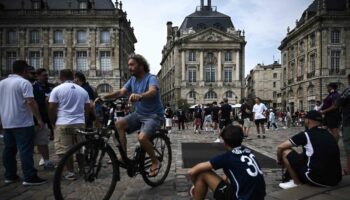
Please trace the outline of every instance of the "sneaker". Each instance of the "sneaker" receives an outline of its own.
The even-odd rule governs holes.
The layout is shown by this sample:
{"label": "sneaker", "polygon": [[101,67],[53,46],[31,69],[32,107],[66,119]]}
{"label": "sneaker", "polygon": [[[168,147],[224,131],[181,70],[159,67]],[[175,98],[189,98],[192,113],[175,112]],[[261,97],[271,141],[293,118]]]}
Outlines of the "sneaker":
{"label": "sneaker", "polygon": [[20,178],[17,174],[14,179],[5,179],[4,182],[6,184],[11,184],[16,182],[19,181]]}
{"label": "sneaker", "polygon": [[75,173],[71,172],[68,172],[64,177],[65,179],[73,181],[77,179],[76,178]]}
{"label": "sneaker", "polygon": [[218,138],[213,142],[216,143],[220,143],[222,141]]}
{"label": "sneaker", "polygon": [[298,186],[299,185],[295,184],[293,180],[288,181],[290,182],[280,183],[279,186],[280,187],[283,189],[288,189],[293,188]]}
{"label": "sneaker", "polygon": [[47,182],[45,179],[43,179],[39,178],[37,175],[31,178],[31,179],[27,181],[23,181],[22,185],[23,184],[25,186],[36,186],[41,185]]}
{"label": "sneaker", "polygon": [[44,166],[45,162],[43,158],[41,158],[39,162],[39,166]]}
{"label": "sneaker", "polygon": [[262,136],[259,135],[256,137],[260,138]]}
{"label": "sneaker", "polygon": [[55,169],[55,166],[52,161],[48,161],[48,162],[44,164],[44,169],[48,170]]}
{"label": "sneaker", "polygon": [[264,135],[261,137],[264,139],[267,137]]}

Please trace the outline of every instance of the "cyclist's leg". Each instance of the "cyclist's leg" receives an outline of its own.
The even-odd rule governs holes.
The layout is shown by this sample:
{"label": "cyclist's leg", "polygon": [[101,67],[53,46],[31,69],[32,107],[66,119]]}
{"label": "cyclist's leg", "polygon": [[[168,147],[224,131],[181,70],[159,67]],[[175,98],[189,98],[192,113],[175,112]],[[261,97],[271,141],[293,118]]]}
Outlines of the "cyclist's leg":
{"label": "cyclist's leg", "polygon": [[137,114],[135,113],[130,113],[130,114],[120,119],[116,122],[116,127],[118,132],[121,148],[126,152],[127,139],[126,138],[126,132],[127,130],[130,134],[131,133],[139,129],[140,129],[141,125],[140,120]]}
{"label": "cyclist's leg", "polygon": [[149,116],[144,116],[140,117],[142,124],[142,125],[138,139],[143,148],[147,153],[150,157],[152,164],[150,171],[151,171],[149,175],[151,176],[155,176],[158,172],[160,163],[155,154],[152,143],[150,141],[151,136],[155,133],[162,123],[162,118],[157,115],[151,115]]}

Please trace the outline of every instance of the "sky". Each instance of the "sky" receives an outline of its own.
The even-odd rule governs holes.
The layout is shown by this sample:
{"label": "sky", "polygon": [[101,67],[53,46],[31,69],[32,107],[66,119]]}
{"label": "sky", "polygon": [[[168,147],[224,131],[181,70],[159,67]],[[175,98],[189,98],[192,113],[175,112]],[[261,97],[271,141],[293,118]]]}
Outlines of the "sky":
{"label": "sky", "polygon": [[[212,5],[217,7],[217,11],[230,16],[235,28],[241,30],[245,31],[247,46],[246,44],[245,71],[246,74],[259,63],[267,65],[280,60],[280,52],[278,48],[281,42],[287,33],[287,27],[294,28],[296,20],[300,18],[304,10],[311,4],[313,0],[212,0]],[[200,0],[123,0],[123,8],[127,13],[127,17],[131,20],[131,24],[134,28],[135,34],[138,41],[135,45],[135,52],[144,55],[151,66],[151,73],[157,74],[161,67],[160,64],[162,56],[161,52],[166,42],[166,23],[171,20],[174,26],[180,27],[185,17],[193,13],[200,4]]]}

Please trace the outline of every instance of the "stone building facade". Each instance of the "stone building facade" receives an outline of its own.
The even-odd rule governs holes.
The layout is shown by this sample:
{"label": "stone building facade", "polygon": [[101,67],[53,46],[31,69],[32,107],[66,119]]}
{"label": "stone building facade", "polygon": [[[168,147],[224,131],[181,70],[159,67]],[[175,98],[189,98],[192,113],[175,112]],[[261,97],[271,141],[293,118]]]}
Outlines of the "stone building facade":
{"label": "stone building facade", "polygon": [[0,1],[0,75],[4,77],[11,72],[13,61],[17,59],[24,59],[31,65],[36,68],[45,68],[49,71],[50,79],[55,82],[57,82],[58,71],[65,68],[83,72],[86,75],[89,82],[100,93],[108,92],[120,88],[128,78],[127,56],[134,52],[134,45],[137,41],[132,27],[127,19],[127,15],[122,6],[122,2],[115,1],[115,4],[110,0],[12,0],[10,1]]}
{"label": "stone building facade", "polygon": [[265,103],[270,107],[276,108],[276,109],[280,110],[282,105],[278,100],[278,96],[281,92],[281,81],[282,69],[281,65],[276,60],[273,64],[267,65],[263,65],[259,64],[252,69],[246,79],[247,86],[246,87],[246,96],[252,101],[255,97],[259,97]]}
{"label": "stone building facade", "polygon": [[244,32],[235,29],[230,17],[217,11],[216,7],[211,5],[211,0],[208,0],[206,5],[204,5],[204,0],[201,0],[201,5],[197,8],[195,12],[185,18],[180,28],[176,26],[172,26],[172,22],[167,22],[167,42],[164,47],[162,53],[161,70],[158,74],[161,86],[161,93],[163,102],[167,102],[176,107],[180,99],[190,104],[206,103],[210,103],[214,101],[221,101],[223,97],[227,97],[230,103],[237,103],[244,93],[245,46],[246,44]]}
{"label": "stone building facade", "polygon": [[300,20],[296,20],[296,27],[292,30],[288,30],[287,36],[282,41],[280,47],[282,59],[282,87],[281,96],[283,107],[290,108],[293,112],[297,110],[309,110],[314,107],[316,101],[324,99],[327,94],[326,85],[331,82],[338,83],[340,92],[347,84],[346,75],[350,73],[350,0],[314,0],[314,2],[304,11]]}

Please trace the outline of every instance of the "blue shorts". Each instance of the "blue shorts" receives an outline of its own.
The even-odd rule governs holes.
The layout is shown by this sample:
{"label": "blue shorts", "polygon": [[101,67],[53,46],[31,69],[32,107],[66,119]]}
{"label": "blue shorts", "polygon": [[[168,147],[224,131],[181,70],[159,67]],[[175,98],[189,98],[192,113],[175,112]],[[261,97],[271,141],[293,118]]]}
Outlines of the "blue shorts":
{"label": "blue shorts", "polygon": [[126,121],[128,125],[127,128],[126,132],[130,134],[138,130],[139,130],[144,133],[149,137],[155,134],[156,130],[160,128],[164,122],[164,118],[156,114],[151,114],[146,116],[134,112],[129,114],[123,118],[122,119]]}

